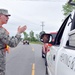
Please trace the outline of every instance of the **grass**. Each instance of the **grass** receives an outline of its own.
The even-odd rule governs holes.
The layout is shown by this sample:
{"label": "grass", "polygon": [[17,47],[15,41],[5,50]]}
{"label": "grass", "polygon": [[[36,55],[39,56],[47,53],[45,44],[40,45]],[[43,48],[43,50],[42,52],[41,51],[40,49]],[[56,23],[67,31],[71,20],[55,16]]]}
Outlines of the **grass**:
{"label": "grass", "polygon": [[42,44],[42,42],[31,42],[29,43],[36,44]]}

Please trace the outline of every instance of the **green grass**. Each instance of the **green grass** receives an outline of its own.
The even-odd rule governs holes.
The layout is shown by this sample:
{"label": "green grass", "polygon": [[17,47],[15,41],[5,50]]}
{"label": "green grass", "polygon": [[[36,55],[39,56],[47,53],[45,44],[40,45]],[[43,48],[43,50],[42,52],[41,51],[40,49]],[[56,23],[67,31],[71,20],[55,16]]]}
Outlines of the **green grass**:
{"label": "green grass", "polygon": [[29,43],[36,44],[42,44],[42,42],[31,42]]}

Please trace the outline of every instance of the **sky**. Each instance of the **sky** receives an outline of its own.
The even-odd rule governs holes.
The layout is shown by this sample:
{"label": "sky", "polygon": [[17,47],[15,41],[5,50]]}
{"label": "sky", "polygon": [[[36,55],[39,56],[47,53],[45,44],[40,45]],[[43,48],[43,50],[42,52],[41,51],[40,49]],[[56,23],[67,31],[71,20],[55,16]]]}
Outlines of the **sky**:
{"label": "sky", "polygon": [[62,23],[63,22],[62,19],[64,19],[63,11],[61,10],[63,10],[62,5],[63,5],[69,0],[12,0],[14,1],[8,0],[0,0],[0,8],[3,8],[8,10],[8,11],[11,15],[9,18],[9,19],[8,23],[3,26],[9,31],[10,35],[11,36],[15,35],[17,33],[17,29],[19,25],[20,26],[26,25],[27,27],[26,33],[27,31],[28,35],[31,30],[36,34],[39,34],[42,30],[42,21],[43,23],[43,30],[47,33],[54,32],[58,31],[58,30]]}

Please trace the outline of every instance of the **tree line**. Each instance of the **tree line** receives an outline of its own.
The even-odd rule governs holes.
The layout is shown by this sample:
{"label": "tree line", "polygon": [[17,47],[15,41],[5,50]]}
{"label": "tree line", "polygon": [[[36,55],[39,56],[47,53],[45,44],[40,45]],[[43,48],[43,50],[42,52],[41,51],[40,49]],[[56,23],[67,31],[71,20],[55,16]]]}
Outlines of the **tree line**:
{"label": "tree line", "polygon": [[34,37],[34,32],[31,30],[29,33],[29,35],[27,32],[23,32],[24,37],[23,40],[28,40],[32,42],[35,42],[39,41],[39,34],[36,34]]}

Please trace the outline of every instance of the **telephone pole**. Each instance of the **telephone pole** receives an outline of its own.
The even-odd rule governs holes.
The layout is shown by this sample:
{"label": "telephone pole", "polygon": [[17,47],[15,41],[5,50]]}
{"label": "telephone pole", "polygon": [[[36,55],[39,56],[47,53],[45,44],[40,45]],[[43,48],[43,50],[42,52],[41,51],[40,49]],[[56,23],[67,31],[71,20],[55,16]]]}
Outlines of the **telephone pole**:
{"label": "telephone pole", "polygon": [[42,32],[44,27],[45,26],[43,21],[41,27],[42,25]]}

